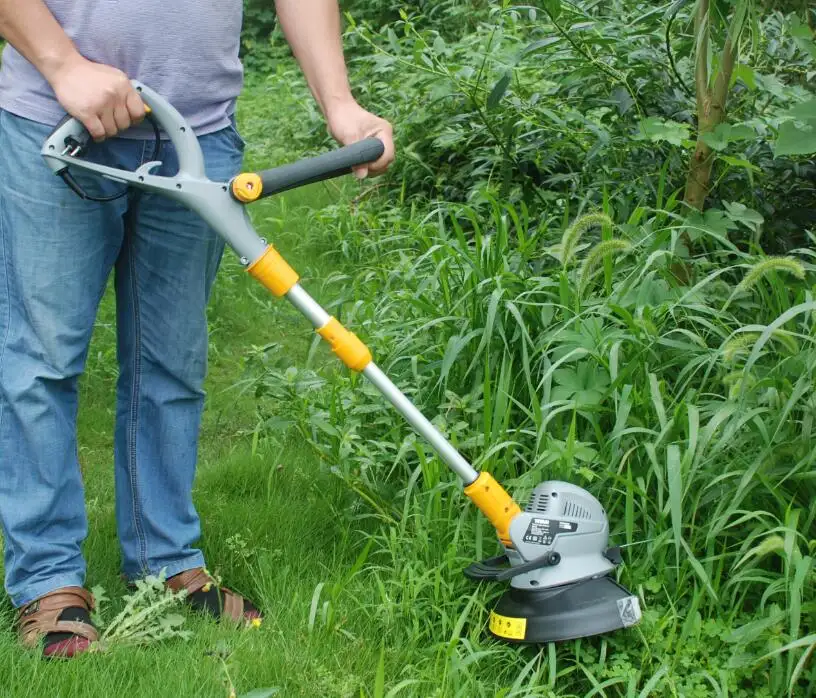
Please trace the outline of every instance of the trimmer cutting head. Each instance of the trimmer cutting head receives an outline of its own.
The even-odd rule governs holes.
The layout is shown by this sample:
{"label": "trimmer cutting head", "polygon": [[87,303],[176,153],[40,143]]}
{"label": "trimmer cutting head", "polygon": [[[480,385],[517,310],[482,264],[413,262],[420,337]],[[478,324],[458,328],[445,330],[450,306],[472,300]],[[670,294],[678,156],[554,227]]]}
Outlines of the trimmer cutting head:
{"label": "trimmer cutting head", "polygon": [[514,517],[510,525],[511,545],[505,545],[505,555],[472,565],[465,571],[470,578],[493,581],[510,581],[511,585],[491,614],[490,630],[493,635],[505,641],[521,643],[547,643],[592,636],[632,626],[639,622],[641,615],[639,600],[609,576],[621,561],[620,550],[608,547],[609,526],[605,511],[599,501],[587,491],[568,483],[550,480],[535,487],[526,510]]}
{"label": "trimmer cutting head", "polygon": [[524,590],[511,587],[504,594],[491,614],[489,627],[492,634],[501,640],[518,643],[544,643],[565,641],[608,633],[637,624],[640,618],[640,610],[637,597],[631,595],[628,590],[606,575],[549,589]]}

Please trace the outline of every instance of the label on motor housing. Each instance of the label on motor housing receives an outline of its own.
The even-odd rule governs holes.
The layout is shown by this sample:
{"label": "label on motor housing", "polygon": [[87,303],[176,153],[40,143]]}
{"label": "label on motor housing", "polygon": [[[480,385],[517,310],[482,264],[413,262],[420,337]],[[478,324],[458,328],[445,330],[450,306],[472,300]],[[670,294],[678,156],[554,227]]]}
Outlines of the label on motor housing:
{"label": "label on motor housing", "polygon": [[555,536],[562,533],[567,534],[576,532],[578,529],[578,523],[547,518],[533,518],[530,523],[523,537],[523,542],[549,546],[553,543]]}

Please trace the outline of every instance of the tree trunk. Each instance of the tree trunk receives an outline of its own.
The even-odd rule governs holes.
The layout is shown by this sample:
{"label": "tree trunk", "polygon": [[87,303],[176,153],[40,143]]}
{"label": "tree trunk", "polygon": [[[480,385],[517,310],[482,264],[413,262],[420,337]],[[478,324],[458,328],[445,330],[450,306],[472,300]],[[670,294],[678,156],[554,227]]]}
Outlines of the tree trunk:
{"label": "tree trunk", "polygon": [[706,106],[707,113],[701,113],[698,118],[698,138],[695,150],[691,159],[686,183],[684,199],[685,203],[698,210],[702,211],[708,194],[713,163],[712,152],[710,148],[702,139],[704,134],[712,132],[722,119],[716,120],[711,106]]}
{"label": "tree trunk", "polygon": [[721,56],[720,64],[713,87],[711,86],[707,68],[707,55],[709,51],[710,31],[709,5],[708,0],[700,0],[695,19],[695,34],[697,38],[697,49],[695,69],[695,77],[697,97],[698,133],[696,148],[690,162],[684,197],[685,204],[702,211],[709,192],[712,168],[714,160],[712,150],[703,140],[705,134],[711,133],[725,120],[727,100],[737,52],[737,45],[744,23],[744,14],[735,12]]}

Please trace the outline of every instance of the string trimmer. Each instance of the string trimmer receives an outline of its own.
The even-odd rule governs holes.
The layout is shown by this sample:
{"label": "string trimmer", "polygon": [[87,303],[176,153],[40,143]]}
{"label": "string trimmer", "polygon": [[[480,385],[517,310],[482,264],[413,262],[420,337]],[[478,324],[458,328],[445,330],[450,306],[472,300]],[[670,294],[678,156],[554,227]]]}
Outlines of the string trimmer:
{"label": "string trimmer", "polygon": [[464,492],[494,525],[505,554],[471,565],[465,572],[472,579],[510,583],[490,617],[489,628],[496,637],[513,642],[541,643],[591,636],[635,625],[641,617],[638,599],[612,579],[611,573],[621,561],[618,549],[608,549],[609,523],[601,503],[587,491],[565,482],[549,481],[536,486],[525,512],[488,472],[478,472],[407,398],[373,361],[370,351],[362,341],[327,312],[301,287],[298,275],[274,247],[257,234],[247,212],[247,204],[290,189],[350,173],[353,167],[375,162],[383,153],[383,144],[378,139],[368,139],[316,157],[266,171],[240,174],[227,183],[207,179],[202,151],[196,135],[178,111],[147,86],[133,82],[146,105],[158,139],[158,128],[165,130],[178,153],[179,171],[172,178],[150,174],[161,162],[148,162],[133,172],[97,164],[85,158],[91,137],[79,121],[66,116],[48,138],[41,152],[50,168],[81,196],[89,198],[70,173],[74,167],[135,188],[169,196],[200,215],[234,251],[247,271],[275,295],[286,299],[305,316],[348,368],[364,375],[431,446],[464,484]]}

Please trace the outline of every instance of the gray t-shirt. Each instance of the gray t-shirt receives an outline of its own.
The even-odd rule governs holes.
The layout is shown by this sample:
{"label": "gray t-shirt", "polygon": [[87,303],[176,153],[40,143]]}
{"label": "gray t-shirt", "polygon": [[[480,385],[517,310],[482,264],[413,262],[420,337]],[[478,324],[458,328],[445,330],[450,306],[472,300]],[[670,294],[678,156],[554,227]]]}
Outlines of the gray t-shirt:
{"label": "gray t-shirt", "polygon": [[[152,88],[171,102],[189,122],[197,133],[204,134],[226,127],[243,84],[243,72],[239,55],[243,0],[43,0],[84,57],[115,67]],[[8,44],[3,52],[0,73],[0,109],[45,124],[54,125],[65,115],[55,97],[54,92],[35,67]]]}

